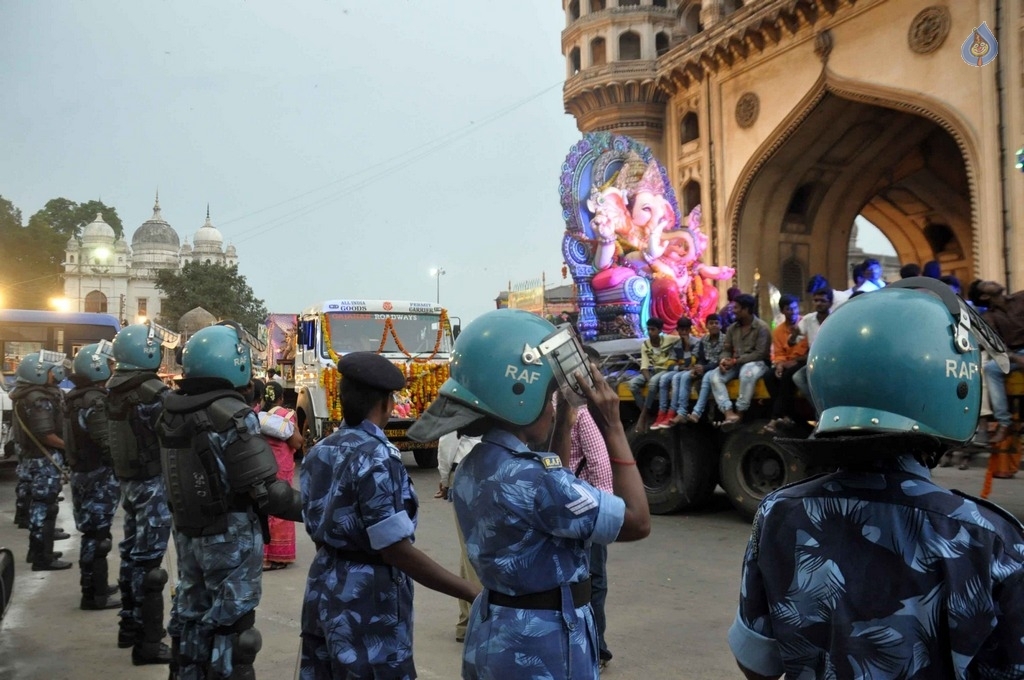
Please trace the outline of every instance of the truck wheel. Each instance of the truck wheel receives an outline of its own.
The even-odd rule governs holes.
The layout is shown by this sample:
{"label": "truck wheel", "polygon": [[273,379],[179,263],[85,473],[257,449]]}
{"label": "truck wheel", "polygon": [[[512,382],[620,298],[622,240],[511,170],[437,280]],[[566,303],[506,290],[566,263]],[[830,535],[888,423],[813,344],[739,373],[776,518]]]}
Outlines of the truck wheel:
{"label": "truck wheel", "polygon": [[438,467],[438,455],[436,447],[429,449],[414,449],[413,452],[414,457],[419,468],[428,469],[433,469]]}
{"label": "truck wheel", "polygon": [[651,513],[664,514],[680,510],[697,509],[709,500],[716,486],[713,445],[701,428],[689,427],[677,427],[673,429],[630,435],[630,447],[636,460],[644,485]]}
{"label": "truck wheel", "polygon": [[752,518],[765,495],[782,486],[805,478],[807,473],[803,462],[772,440],[772,435],[758,433],[767,422],[763,420],[753,422],[741,429],[730,434],[723,443],[719,467],[719,482],[735,508],[748,517]]}

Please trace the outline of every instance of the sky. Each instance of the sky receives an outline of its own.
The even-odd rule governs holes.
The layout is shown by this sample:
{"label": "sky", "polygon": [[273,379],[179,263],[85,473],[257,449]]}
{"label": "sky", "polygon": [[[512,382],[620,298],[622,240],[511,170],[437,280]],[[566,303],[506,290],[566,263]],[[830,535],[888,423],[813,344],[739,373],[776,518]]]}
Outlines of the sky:
{"label": "sky", "polygon": [[163,215],[183,240],[203,225],[208,203],[212,222],[237,249],[240,271],[271,312],[295,312],[328,298],[437,299],[465,323],[490,309],[507,284],[545,277],[549,286],[562,283],[560,243],[564,228],[557,190],[561,163],[579,136],[574,119],[563,111],[562,90],[566,69],[559,45],[565,18],[559,0],[517,0],[503,3],[475,0],[262,0],[87,2],[83,0],[0,0],[0,127],[4,141],[0,164],[0,194],[22,211],[25,221],[50,199],[99,200],[116,208],[129,237],[150,216],[157,189]]}

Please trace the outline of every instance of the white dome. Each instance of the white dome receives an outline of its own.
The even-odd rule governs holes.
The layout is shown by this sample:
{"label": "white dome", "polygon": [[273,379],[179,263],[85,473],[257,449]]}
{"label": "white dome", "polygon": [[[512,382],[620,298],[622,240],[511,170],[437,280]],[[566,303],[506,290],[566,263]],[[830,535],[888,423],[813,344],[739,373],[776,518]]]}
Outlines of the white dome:
{"label": "white dome", "polygon": [[79,242],[76,237],[72,237],[67,240],[66,246],[66,250],[75,251],[79,250],[80,246]]}
{"label": "white dome", "polygon": [[115,239],[115,231],[104,221],[101,213],[97,213],[95,220],[84,227],[82,234],[82,240],[90,242],[107,242],[112,244]]}
{"label": "white dome", "polygon": [[202,227],[197,231],[194,237],[194,251],[197,253],[222,253],[223,237],[220,231],[212,225],[210,218],[209,208],[208,206],[206,220]]}

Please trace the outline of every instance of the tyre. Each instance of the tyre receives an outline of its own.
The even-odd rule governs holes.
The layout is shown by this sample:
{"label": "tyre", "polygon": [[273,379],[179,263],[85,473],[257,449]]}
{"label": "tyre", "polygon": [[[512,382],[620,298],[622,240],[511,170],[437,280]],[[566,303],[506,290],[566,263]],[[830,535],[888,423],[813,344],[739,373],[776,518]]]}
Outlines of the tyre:
{"label": "tyre", "polygon": [[428,469],[433,469],[438,467],[438,454],[436,448],[432,448],[428,449],[414,449],[413,452],[414,457],[419,468]]}
{"label": "tyre", "polygon": [[716,484],[716,470],[713,444],[702,428],[689,426],[630,435],[630,446],[642,477],[651,513],[664,514],[680,510],[696,509],[707,503],[714,491]]}
{"label": "tyre", "polygon": [[748,517],[752,518],[765,495],[782,486],[803,479],[808,476],[803,462],[773,440],[772,435],[758,433],[767,421],[755,421],[727,436],[723,442],[719,466],[719,482],[735,508]]}

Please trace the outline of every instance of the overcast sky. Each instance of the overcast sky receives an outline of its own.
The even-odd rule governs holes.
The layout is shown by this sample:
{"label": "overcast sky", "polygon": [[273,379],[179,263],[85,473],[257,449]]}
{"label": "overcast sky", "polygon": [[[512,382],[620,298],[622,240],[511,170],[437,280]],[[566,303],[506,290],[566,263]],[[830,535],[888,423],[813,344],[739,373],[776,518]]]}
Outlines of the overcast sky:
{"label": "overcast sky", "polygon": [[0,129],[4,142],[0,163],[0,194],[21,209],[25,220],[52,198],[97,199],[116,207],[129,237],[150,216],[157,188],[164,217],[184,240],[203,224],[208,202],[213,224],[237,247],[241,272],[272,312],[293,312],[332,296],[434,301],[437,281],[429,270],[441,266],[440,301],[465,322],[493,308],[495,298],[509,283],[547,275],[548,284],[560,283],[562,219],[557,188],[561,162],[580,135],[561,104],[565,67],[559,44],[565,19],[558,0],[340,0],[96,1],[0,0]]}

